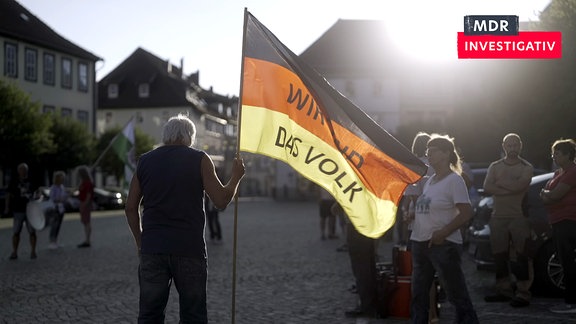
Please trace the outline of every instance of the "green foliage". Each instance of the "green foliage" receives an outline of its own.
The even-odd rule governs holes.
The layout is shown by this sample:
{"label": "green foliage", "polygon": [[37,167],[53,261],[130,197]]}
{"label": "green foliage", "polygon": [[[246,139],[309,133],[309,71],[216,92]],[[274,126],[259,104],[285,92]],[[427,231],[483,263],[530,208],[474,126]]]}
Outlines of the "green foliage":
{"label": "green foliage", "polygon": [[94,147],[95,141],[93,136],[88,130],[86,125],[69,117],[59,117],[55,114],[51,114],[52,118],[52,124],[50,131],[53,136],[53,141],[55,145],[55,150],[51,153],[43,155],[43,161],[45,166],[49,171],[70,169],[80,165],[89,165],[94,160]]}
{"label": "green foliage", "polygon": [[576,0],[552,0],[549,6],[540,15],[540,28],[544,30],[562,32],[562,44],[563,50],[562,59],[542,62],[534,62],[533,87],[528,90],[534,106],[538,108],[532,119],[531,126],[534,131],[532,135],[542,149],[542,154],[534,159],[541,163],[549,163],[550,146],[554,140],[561,138],[576,138],[576,129],[574,125],[573,111],[576,104],[576,49]]}
{"label": "green foliage", "polygon": [[50,117],[40,113],[40,105],[31,101],[30,96],[25,93],[13,84],[0,80],[0,151],[3,152],[0,156],[0,165],[6,167],[13,166],[23,161],[31,163],[38,162],[40,155],[52,152],[54,148],[53,138],[50,132],[51,122]]}

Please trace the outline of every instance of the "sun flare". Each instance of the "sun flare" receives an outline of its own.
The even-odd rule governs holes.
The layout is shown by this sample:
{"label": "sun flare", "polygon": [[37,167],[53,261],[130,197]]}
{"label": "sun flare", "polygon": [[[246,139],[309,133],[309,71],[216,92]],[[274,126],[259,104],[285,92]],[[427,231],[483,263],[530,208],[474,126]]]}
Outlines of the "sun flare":
{"label": "sun flare", "polygon": [[387,17],[386,22],[387,33],[399,50],[406,55],[415,59],[428,62],[437,62],[453,60],[457,59],[457,32],[462,29],[463,20],[463,16],[454,12],[446,11],[436,14],[434,12],[437,8],[425,8],[416,12],[412,10],[405,13]]}

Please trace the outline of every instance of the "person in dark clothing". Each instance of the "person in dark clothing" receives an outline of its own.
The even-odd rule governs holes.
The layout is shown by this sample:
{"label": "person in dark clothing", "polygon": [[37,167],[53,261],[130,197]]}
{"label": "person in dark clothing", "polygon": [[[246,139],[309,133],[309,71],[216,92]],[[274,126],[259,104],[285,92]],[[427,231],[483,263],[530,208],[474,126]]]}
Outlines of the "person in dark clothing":
{"label": "person in dark clothing", "polygon": [[[365,236],[358,232],[352,223],[348,220],[346,237],[347,245],[352,271],[355,281],[355,285],[359,300],[359,308],[344,312],[346,317],[355,318],[360,317],[373,318],[377,317],[377,280],[376,257],[376,240]],[[335,201],[331,207],[331,211],[336,217],[344,214],[343,208]]]}
{"label": "person in dark clothing", "polygon": [[31,252],[30,259],[36,259],[36,246],[37,238],[35,230],[27,220],[26,211],[28,202],[36,198],[38,194],[38,186],[32,183],[28,175],[29,169],[27,163],[22,163],[17,166],[18,176],[12,178],[9,184],[6,198],[5,209],[5,214],[12,213],[13,219],[13,231],[12,242],[13,250],[9,260],[16,260],[18,256],[18,250],[20,239],[20,234],[23,226],[25,223],[30,239]]}
{"label": "person in dark clothing", "polygon": [[540,194],[543,201],[546,205],[548,213],[548,218],[553,230],[558,256],[564,272],[564,281],[565,285],[564,294],[564,303],[551,307],[550,311],[561,314],[576,314],[576,160],[576,142],[571,139],[558,139],[552,146],[552,157],[558,168],[555,172],[553,177],[545,186]]}
{"label": "person in dark clothing", "polygon": [[220,223],[219,218],[219,211],[211,201],[209,197],[205,195],[205,209],[209,232],[211,241],[216,244],[220,244],[222,241],[222,232]]}
{"label": "person in dark clothing", "polygon": [[[140,258],[139,271],[139,281],[140,291],[138,323],[163,323],[172,280],[179,294],[180,323],[207,323],[206,287],[207,279],[207,257],[204,233],[205,224],[204,195],[207,194],[216,207],[222,209],[226,207],[235,195],[245,171],[243,161],[238,155],[234,160],[230,179],[224,186],[219,179],[212,160],[205,152],[192,148],[196,133],[195,125],[187,116],[179,115],[169,119],[163,129],[163,145],[142,155],[139,159],[135,173],[131,181],[125,211],[129,227],[133,235]],[[140,212],[141,203],[143,207],[142,216]]]}
{"label": "person in dark clothing", "polygon": [[360,308],[345,312],[346,317],[364,317],[373,318],[377,316],[377,283],[376,256],[376,240],[365,236],[358,232],[352,223],[348,221],[347,232],[347,238],[348,248],[352,270],[356,283],[356,287],[360,303]]}

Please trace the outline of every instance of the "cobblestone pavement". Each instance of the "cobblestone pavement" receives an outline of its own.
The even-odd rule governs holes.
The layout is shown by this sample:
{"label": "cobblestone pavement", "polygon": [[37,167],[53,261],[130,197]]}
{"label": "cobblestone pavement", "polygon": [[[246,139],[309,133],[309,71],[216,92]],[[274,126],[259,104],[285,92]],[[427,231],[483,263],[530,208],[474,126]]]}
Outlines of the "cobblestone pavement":
{"label": "cobblestone pavement", "polygon": [[[347,291],[353,283],[348,254],[335,251],[343,243],[342,239],[320,241],[318,210],[314,202],[279,202],[261,200],[257,201],[241,201],[238,205],[238,229],[236,273],[235,323],[407,323],[406,319],[384,319],[376,320],[348,319],[342,314],[355,306],[357,296]],[[30,260],[27,233],[22,232],[19,259],[15,261],[8,260],[11,248],[11,222],[4,219],[0,220],[0,323],[136,323],[138,294],[136,251],[122,212],[94,212],[92,248],[76,249],[83,236],[81,225],[76,214],[67,214],[60,235],[62,247],[57,250],[47,250],[47,229],[39,233],[37,260]],[[488,292],[493,279],[493,273],[477,271],[471,259],[465,253],[464,264],[472,297],[482,323],[576,323],[574,317],[551,314],[545,309],[561,300],[535,297],[529,308],[513,309],[506,304],[487,304],[481,298]],[[220,245],[209,243],[208,311],[210,323],[232,323],[233,224],[234,204],[220,215],[225,241]],[[178,323],[178,303],[176,291],[172,290],[165,323]],[[379,250],[380,260],[385,261],[390,259],[392,243],[382,240]],[[440,323],[450,323],[454,313],[448,303],[443,303]]]}

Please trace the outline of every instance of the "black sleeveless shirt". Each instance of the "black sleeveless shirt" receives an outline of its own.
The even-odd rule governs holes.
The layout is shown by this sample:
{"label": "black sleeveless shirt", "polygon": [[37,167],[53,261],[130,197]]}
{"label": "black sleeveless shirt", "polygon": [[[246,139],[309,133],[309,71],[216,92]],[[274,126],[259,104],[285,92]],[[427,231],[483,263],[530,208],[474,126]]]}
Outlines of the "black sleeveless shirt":
{"label": "black sleeveless shirt", "polygon": [[206,248],[204,236],[205,216],[203,205],[204,190],[201,173],[201,161],[205,152],[181,145],[165,145],[157,148],[142,155],[138,161],[137,174],[143,198],[141,254],[153,254],[160,253],[206,259]]}

